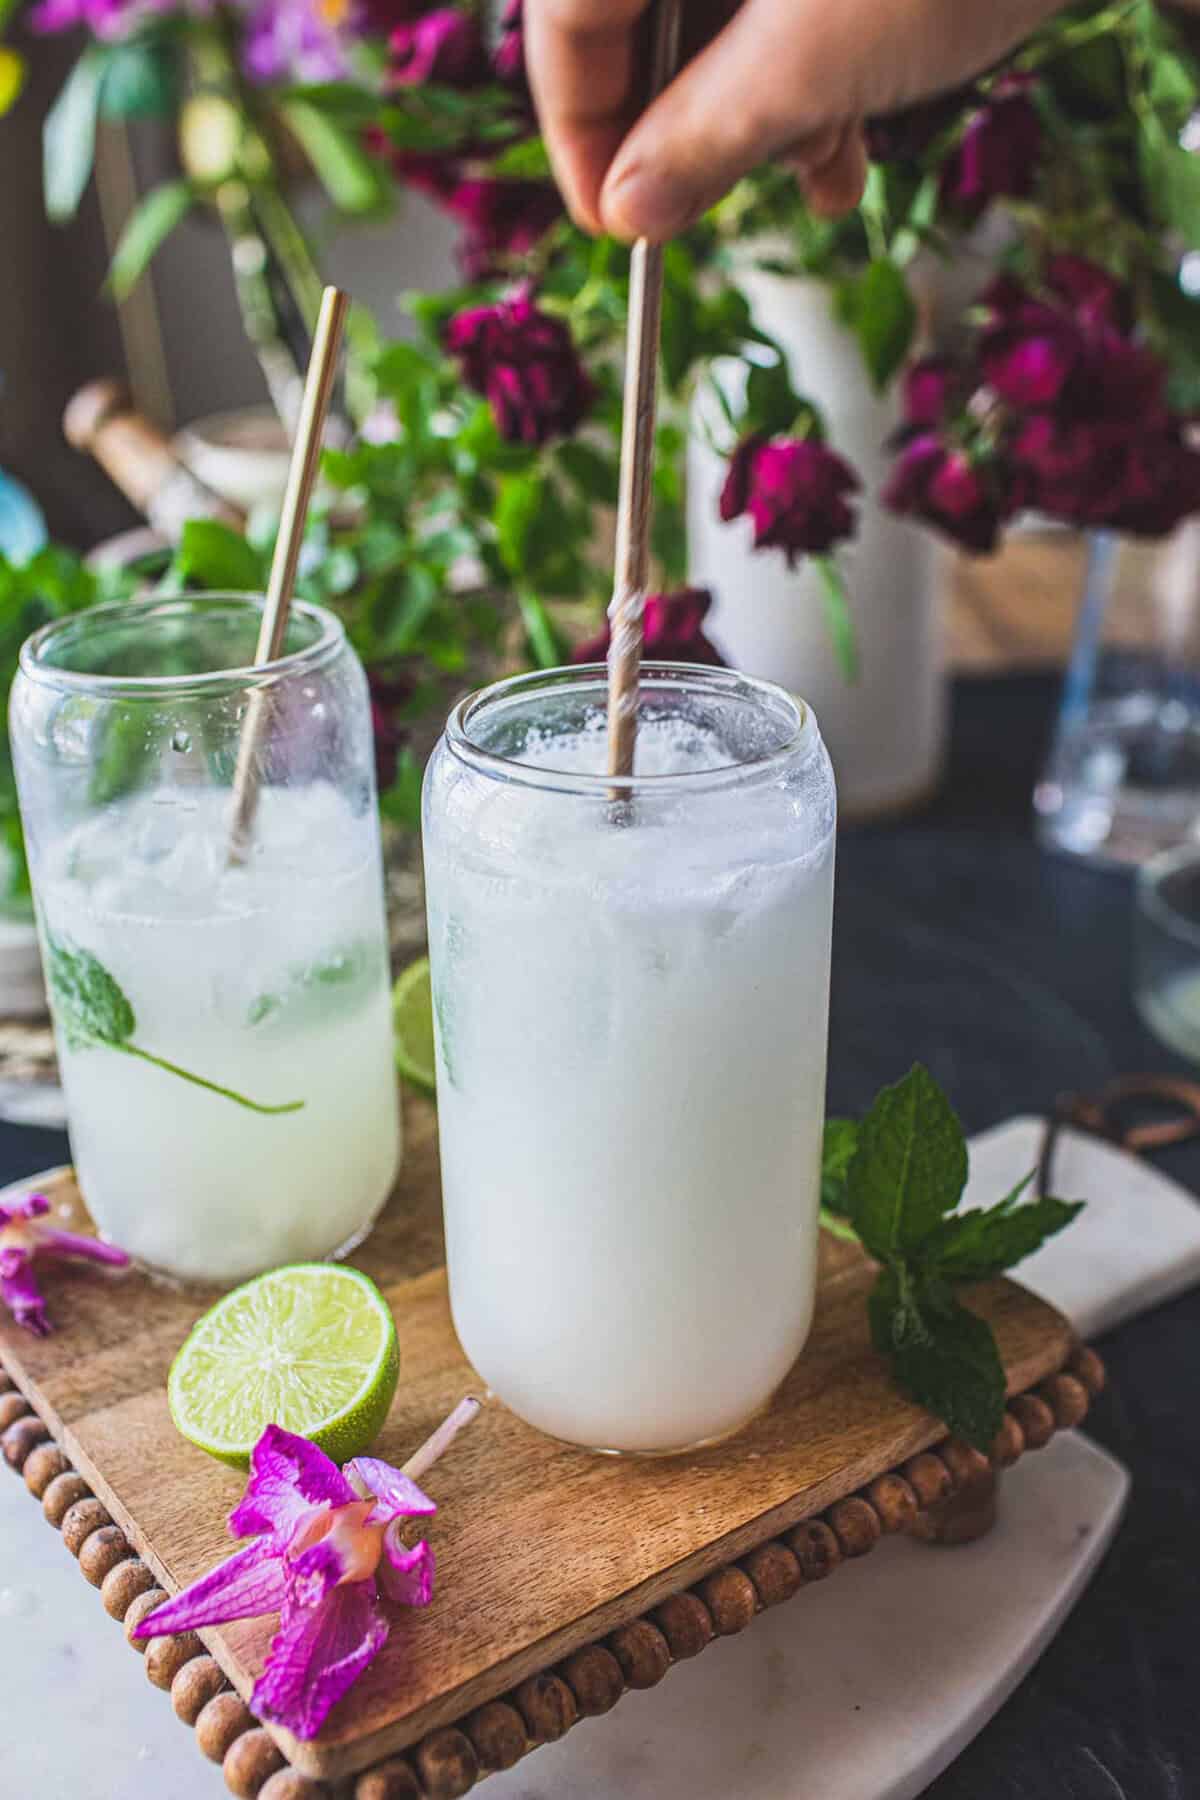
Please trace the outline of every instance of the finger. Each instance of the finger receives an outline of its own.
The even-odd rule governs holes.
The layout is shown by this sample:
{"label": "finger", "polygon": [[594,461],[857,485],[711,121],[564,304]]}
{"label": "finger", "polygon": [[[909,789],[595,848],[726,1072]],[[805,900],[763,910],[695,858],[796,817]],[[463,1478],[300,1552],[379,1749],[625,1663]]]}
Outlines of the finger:
{"label": "finger", "polygon": [[810,157],[789,158],[809,209],[818,217],[836,219],[850,213],[861,200],[867,179],[868,159],[861,129],[856,125],[843,128],[835,134],[835,141],[829,153],[817,160]]}
{"label": "finger", "polygon": [[796,140],[848,120],[890,110],[970,75],[1011,47],[1059,0],[1009,0],[986,8],[951,0],[755,0],[747,0],[731,21],[637,122],[618,151],[598,199],[604,227],[622,237],[645,235],[660,241],[685,228],[751,170]]}
{"label": "finger", "polygon": [[600,231],[599,196],[604,177],[634,115],[635,71],[640,67],[638,27],[648,0],[526,0],[524,23],[531,87],[554,173],[571,214],[584,229]]}

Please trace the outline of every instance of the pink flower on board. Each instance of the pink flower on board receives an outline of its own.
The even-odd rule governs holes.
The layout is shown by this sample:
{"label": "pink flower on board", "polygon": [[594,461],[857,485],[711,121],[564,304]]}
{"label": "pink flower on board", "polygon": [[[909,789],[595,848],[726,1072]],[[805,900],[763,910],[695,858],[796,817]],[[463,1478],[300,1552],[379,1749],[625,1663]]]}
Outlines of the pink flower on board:
{"label": "pink flower on board", "polygon": [[[412,1476],[376,1458],[358,1457],[341,1469],[306,1439],[268,1424],[254,1449],[246,1491],[227,1521],[232,1535],[252,1541],[139,1622],[135,1636],[146,1638],[277,1612],[280,1621],[250,1703],[256,1714],[304,1739],[316,1736],[330,1711],[380,1652],[390,1632],[381,1602],[424,1607],[433,1597],[435,1554],[425,1539],[410,1547],[401,1535],[406,1520],[431,1517],[437,1509]],[[463,1400],[407,1466],[422,1474],[480,1408],[477,1399]]]}
{"label": "pink flower on board", "polygon": [[43,1194],[35,1194],[23,1201],[0,1207],[0,1301],[8,1307],[16,1323],[37,1336],[47,1336],[51,1330],[44,1299],[36,1281],[34,1265],[37,1259],[78,1258],[116,1267],[127,1266],[129,1259],[125,1252],[98,1239],[58,1229],[50,1221],[51,1205]]}
{"label": "pink flower on board", "polygon": [[[712,605],[712,594],[705,589],[688,588],[672,593],[650,595],[645,599],[643,617],[643,646],[646,659],[654,661],[677,661],[714,666],[724,666],[724,659],[704,633],[703,622]],[[607,620],[601,632],[576,647],[571,660],[577,663],[590,663],[606,660],[612,631]]]}

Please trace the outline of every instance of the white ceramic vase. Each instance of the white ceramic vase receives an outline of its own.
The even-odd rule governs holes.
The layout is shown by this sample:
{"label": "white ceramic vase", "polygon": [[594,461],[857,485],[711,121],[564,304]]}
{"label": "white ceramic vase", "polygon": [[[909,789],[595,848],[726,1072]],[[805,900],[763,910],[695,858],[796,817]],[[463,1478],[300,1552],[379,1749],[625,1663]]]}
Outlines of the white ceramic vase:
{"label": "white ceramic vase", "polygon": [[945,690],[940,612],[941,555],[928,533],[885,512],[877,497],[891,461],[884,447],[899,418],[896,394],[878,395],[871,385],[856,342],[833,315],[830,289],[823,283],[746,269],[740,278],[757,321],[787,352],[794,387],[822,409],[831,445],[853,462],[863,481],[857,536],[840,551],[859,648],[860,674],[851,685],[840,671],[825,619],[819,578],[803,561],[790,570],[781,551],[754,551],[750,520],[719,521],[718,500],[727,464],[694,432],[689,453],[688,516],[690,580],[716,594],[710,635],[732,666],[779,683],[805,699],[815,710],[835,767],[841,810],[850,817],[880,814],[917,802],[936,784],[945,738]]}

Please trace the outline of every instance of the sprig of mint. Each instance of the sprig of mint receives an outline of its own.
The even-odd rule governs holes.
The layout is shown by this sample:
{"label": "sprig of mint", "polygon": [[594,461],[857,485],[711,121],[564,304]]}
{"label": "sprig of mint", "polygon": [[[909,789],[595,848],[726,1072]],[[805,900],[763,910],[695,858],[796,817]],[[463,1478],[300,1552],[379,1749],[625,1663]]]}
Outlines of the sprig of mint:
{"label": "sprig of mint", "polygon": [[252,1111],[272,1115],[300,1111],[306,1103],[302,1100],[276,1105],[260,1104],[239,1092],[194,1073],[132,1042],[137,1020],[132,1004],[116,979],[91,952],[46,933],[48,977],[58,1023],[71,1048],[103,1046],[144,1061]]}
{"label": "sprig of mint", "polygon": [[1081,1206],[1050,1197],[1022,1200],[1032,1173],[994,1207],[957,1212],[967,1180],[967,1148],[962,1126],[942,1090],[923,1066],[916,1064],[900,1082],[881,1091],[864,1120],[830,1119],[826,1125],[822,1174],[822,1223],[841,1237],[854,1237],[883,1266],[867,1302],[872,1336],[902,1390],[978,1449],[988,1450],[1002,1424],[1005,1393],[1005,1373],[990,1325],[956,1298],[955,1285],[989,1279],[1019,1262],[1075,1217]]}

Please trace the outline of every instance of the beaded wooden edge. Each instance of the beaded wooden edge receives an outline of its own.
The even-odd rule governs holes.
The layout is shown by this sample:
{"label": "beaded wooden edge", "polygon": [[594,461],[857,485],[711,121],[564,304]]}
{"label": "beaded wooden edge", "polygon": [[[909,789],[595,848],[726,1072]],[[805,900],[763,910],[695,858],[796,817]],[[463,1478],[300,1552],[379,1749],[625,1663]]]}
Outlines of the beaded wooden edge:
{"label": "beaded wooden edge", "polygon": [[[905,1532],[948,1544],[978,1535],[991,1522],[996,1472],[1049,1443],[1056,1430],[1078,1426],[1105,1382],[1104,1363],[1093,1349],[1077,1345],[1063,1370],[1007,1402],[1004,1424],[988,1458],[952,1437],[876,1478],[864,1488],[668,1599],[649,1612],[473,1711],[455,1725],[435,1729],[405,1754],[386,1758],[339,1790],[357,1800],[457,1800],[488,1774],[510,1768],[531,1750],[563,1736],[579,1719],[607,1713],[626,1690],[656,1686],[674,1662],[691,1658],[717,1638],[739,1632],[759,1613],[829,1575],[840,1562],[867,1554],[884,1535]],[[194,1632],[133,1642],[132,1629],[167,1596],[0,1364],[0,1449],[64,1540],[111,1617],[122,1623],[153,1684],[169,1692],[176,1716],[195,1729],[201,1752],[222,1767],[228,1789],[241,1800],[328,1800],[334,1790],[291,1769],[270,1734],[261,1728]]]}

